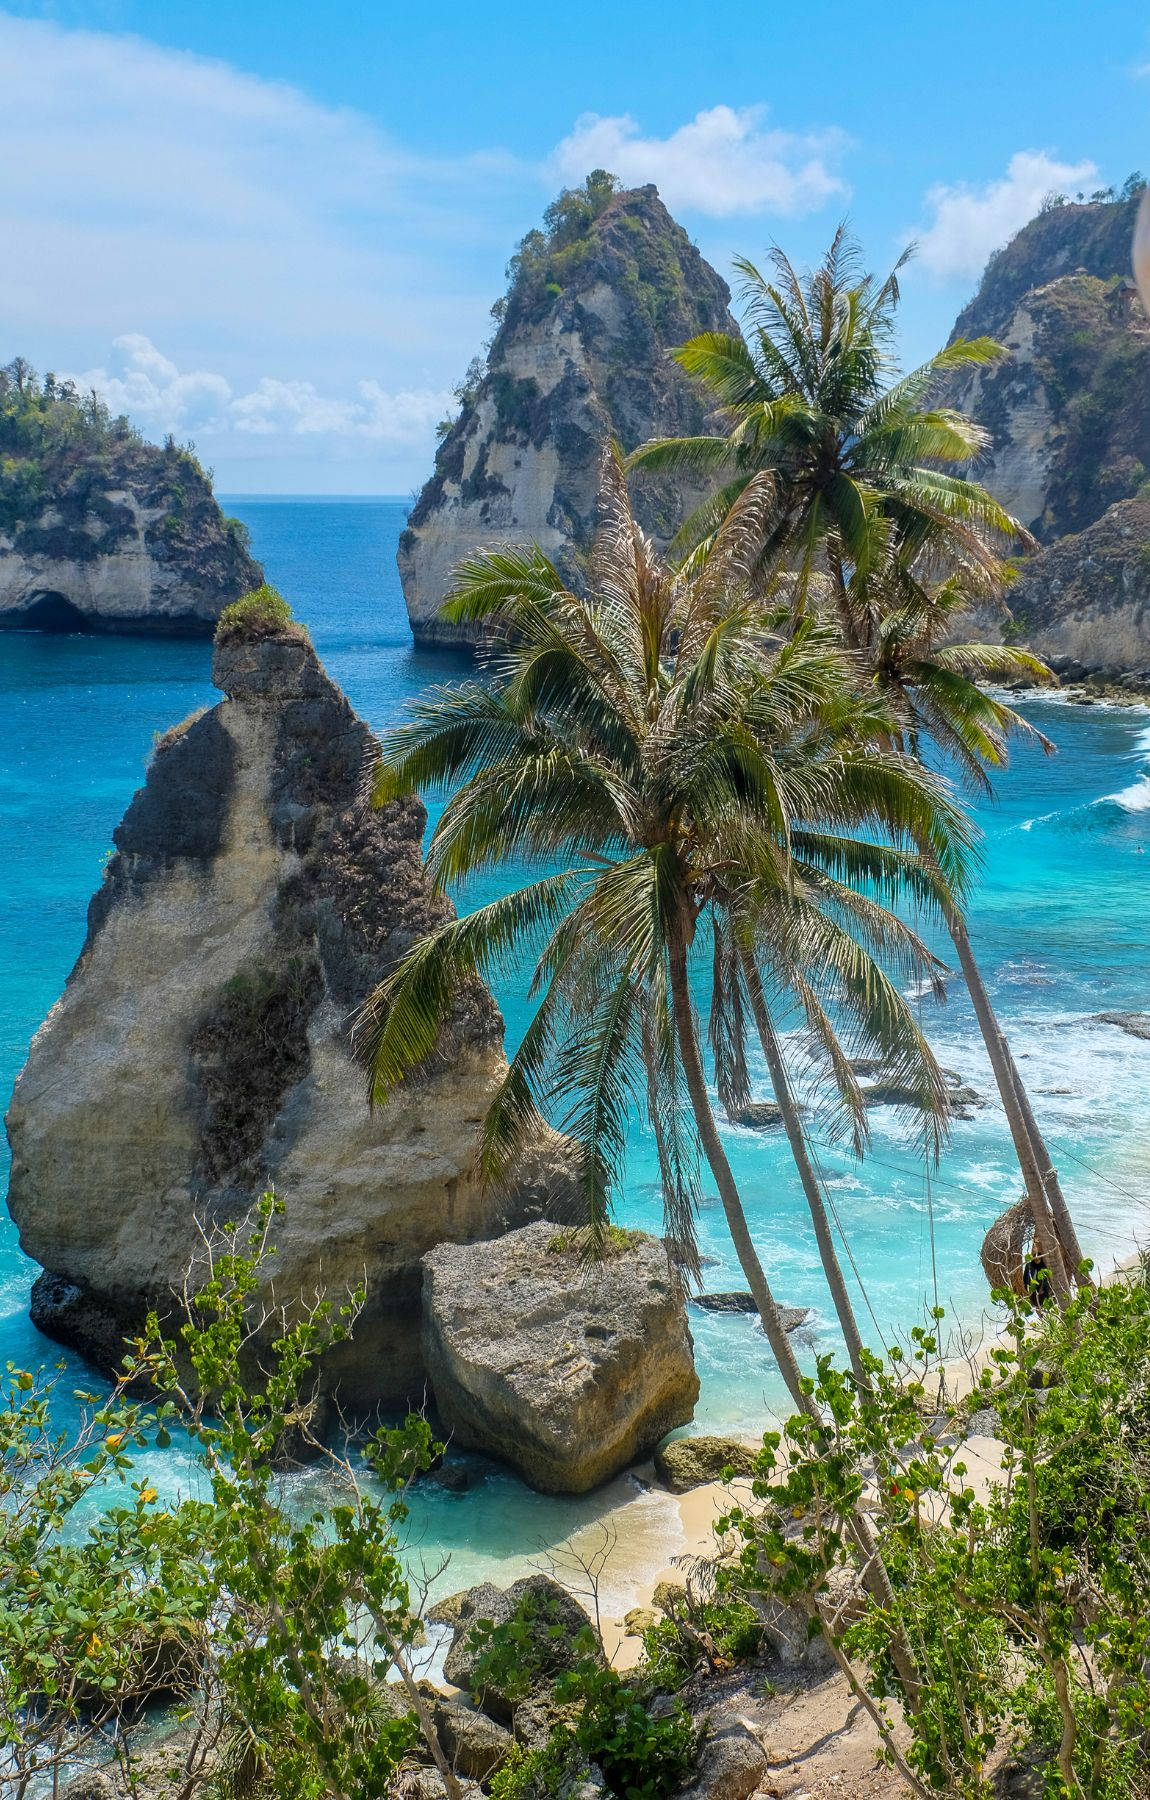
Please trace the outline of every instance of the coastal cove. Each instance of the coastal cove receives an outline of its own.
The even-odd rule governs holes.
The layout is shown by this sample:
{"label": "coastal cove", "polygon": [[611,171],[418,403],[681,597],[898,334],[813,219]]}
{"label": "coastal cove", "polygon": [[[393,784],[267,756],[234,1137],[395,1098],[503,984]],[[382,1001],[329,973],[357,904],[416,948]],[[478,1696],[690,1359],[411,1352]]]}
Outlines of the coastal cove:
{"label": "coastal cove", "polygon": [[[1147,1233],[1146,1173],[1150,1170],[1150,1044],[1090,1015],[1150,1008],[1143,940],[1150,829],[1150,718],[1145,711],[1040,699],[1025,710],[1060,746],[1056,758],[1020,745],[994,805],[978,811],[986,835],[984,877],[971,903],[971,926],[1001,1018],[1022,1062],[1090,1253],[1105,1265],[1124,1258]],[[7,979],[0,1028],[0,1079],[7,1093],[36,1027],[57,996],[82,939],[85,910],[118,818],[141,777],[154,735],[212,698],[207,644],[12,634],[0,643],[2,810],[10,856],[0,932]],[[818,1147],[879,1332],[906,1331],[935,1300],[977,1332],[986,1294],[976,1255],[984,1228],[1017,1193],[1002,1112],[992,1103],[955,1122],[951,1146],[929,1186],[890,1109],[873,1110],[874,1153],[860,1168],[838,1147]],[[408,701],[467,666],[453,655],[412,651],[393,556],[407,512],[402,501],[264,501],[234,498],[224,503],[251,528],[254,552],[310,628],[321,656],[358,711],[378,731],[397,721]],[[622,1480],[583,1501],[546,1500],[497,1475],[466,1496],[427,1491],[417,1500],[413,1536],[430,1566],[451,1555],[450,1585],[519,1571],[526,1559],[630,1498],[628,1558],[658,1567],[673,1550],[673,1501]],[[796,1181],[780,1133],[733,1128],[725,1132],[758,1243],[785,1303],[813,1309],[804,1350],[834,1343],[833,1326]],[[749,1317],[691,1311],[702,1389],[696,1427],[753,1437],[782,1393],[761,1333]],[[6,1219],[0,1244],[0,1354],[28,1366],[56,1359],[26,1320],[31,1270]],[[989,1102],[994,1090],[965,996],[956,987],[942,1010],[924,1000],[923,1018],[941,1060]],[[659,1204],[652,1144],[637,1130],[619,1213],[622,1223],[658,1227]],[[714,1203],[700,1221],[709,1290],[742,1286]],[[514,984],[499,996],[514,1043],[528,1015]],[[180,1480],[180,1456],[174,1451],[147,1472],[167,1489]]]}

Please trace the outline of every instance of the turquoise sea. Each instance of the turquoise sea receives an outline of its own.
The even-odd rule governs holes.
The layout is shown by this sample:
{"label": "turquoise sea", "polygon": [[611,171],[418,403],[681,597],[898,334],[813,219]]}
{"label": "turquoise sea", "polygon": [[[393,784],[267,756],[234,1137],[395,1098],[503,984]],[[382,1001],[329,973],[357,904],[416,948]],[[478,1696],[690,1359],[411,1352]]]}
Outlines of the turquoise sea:
{"label": "turquoise sea", "polygon": [[[1089,1019],[1100,1010],[1150,1010],[1150,712],[1038,699],[1024,710],[1059,746],[1055,757],[1021,744],[992,804],[980,804],[984,866],[970,916],[974,941],[1091,1254],[1110,1263],[1150,1238],[1150,1044]],[[212,697],[207,644],[3,633],[0,637],[0,838],[6,853],[0,896],[0,1086],[7,1096],[31,1036],[59,993],[82,940],[87,903],[156,733]],[[872,1113],[873,1152],[861,1166],[831,1145],[819,1150],[878,1336],[907,1330],[937,1298],[971,1332],[981,1330],[985,1290],[977,1250],[987,1224],[1017,1193],[1007,1133],[965,993],[956,985],[943,1006],[923,1000],[923,1019],[941,1060],[993,1103],[956,1125],[941,1166],[927,1179],[889,1110]],[[393,555],[407,506],[398,500],[227,500],[251,530],[255,553],[312,631],[319,652],[358,710],[379,730],[397,720],[412,697],[467,667],[461,659],[412,651]],[[545,1500],[498,1476],[469,1495],[428,1494],[417,1507],[415,1534],[429,1560],[452,1554],[451,1585],[525,1559],[636,1490],[625,1482],[580,1503]],[[759,1244],[782,1300],[813,1309],[806,1347],[834,1342],[802,1197],[778,1135],[730,1128],[726,1136]],[[692,1314],[703,1390],[697,1426],[754,1434],[780,1390],[763,1337],[749,1318]],[[57,1355],[26,1321],[32,1275],[6,1214],[0,1224],[0,1358],[39,1364]],[[658,1202],[652,1146],[637,1132],[618,1213],[625,1222],[656,1226]],[[708,1287],[742,1286],[714,1200],[700,1218]],[[666,1502],[651,1496],[645,1513],[650,1559],[666,1561]],[[526,1018],[514,981],[500,994],[512,1039]],[[168,1485],[180,1477],[175,1452],[154,1472]]]}

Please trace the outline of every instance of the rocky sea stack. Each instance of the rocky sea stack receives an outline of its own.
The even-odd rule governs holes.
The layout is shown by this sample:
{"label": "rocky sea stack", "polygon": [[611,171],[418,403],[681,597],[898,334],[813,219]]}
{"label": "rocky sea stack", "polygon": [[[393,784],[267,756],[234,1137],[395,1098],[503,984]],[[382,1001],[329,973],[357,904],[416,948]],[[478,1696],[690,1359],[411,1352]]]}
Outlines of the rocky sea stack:
{"label": "rocky sea stack", "polygon": [[239,521],[225,517],[214,497],[209,478],[193,454],[169,440],[163,449],[147,442],[123,418],[113,419],[99,400],[49,376],[42,381],[19,359],[0,371],[0,628],[209,636],[223,608],[262,582],[262,572],[248,553],[246,531]]}
{"label": "rocky sea stack", "polygon": [[87,940],[62,996],[34,1039],[7,1117],[13,1156],[9,1203],[26,1251],[44,1266],[33,1295],[33,1319],[107,1369],[151,1302],[164,1309],[196,1256],[200,1230],[239,1216],[270,1182],[288,1209],[277,1231],[274,1281],[281,1297],[367,1285],[367,1303],[352,1343],[333,1353],[327,1377],[353,1407],[421,1396],[420,1257],[439,1241],[474,1239],[562,1207],[572,1184],[561,1140],[543,1142],[512,1196],[485,1193],[469,1173],[477,1123],[504,1068],[501,1018],[485,989],[463,993],[435,1065],[372,1115],[349,1039],[350,1018],[399,953],[448,908],[426,883],[420,856],[425,810],[413,797],[374,811],[366,798],[378,747],[279,601],[220,628],[212,674],[225,699],[165,734],[115,836],[116,849],[90,907]]}
{"label": "rocky sea stack", "polygon": [[[978,476],[1039,540],[1039,550],[1025,559],[1010,595],[1014,634],[1066,674],[1096,673],[1150,678],[1150,326],[1131,279],[1131,250],[1139,193],[1115,200],[1050,205],[991,260],[976,296],[956,321],[956,336],[992,335],[1009,349],[1007,360],[955,382],[945,398],[973,415],[992,434],[992,452]],[[982,635],[996,636],[996,622],[980,620]]]}
{"label": "rocky sea stack", "polygon": [[[420,645],[467,642],[468,632],[438,618],[454,564],[483,545],[536,543],[573,579],[593,533],[603,445],[614,434],[628,451],[649,437],[695,433],[704,425],[703,402],[669,351],[702,330],[737,331],[728,310],[729,290],[668,213],[653,185],[614,193],[609,176],[593,175],[584,189],[564,193],[547,214],[547,232],[530,232],[510,266],[511,289],[494,310],[499,323],[485,366],[474,365],[461,392],[461,410],[441,442],[433,475],[420,495],[401,540],[398,560],[413,636]],[[667,541],[706,490],[648,480],[635,488],[639,520],[659,541]]]}

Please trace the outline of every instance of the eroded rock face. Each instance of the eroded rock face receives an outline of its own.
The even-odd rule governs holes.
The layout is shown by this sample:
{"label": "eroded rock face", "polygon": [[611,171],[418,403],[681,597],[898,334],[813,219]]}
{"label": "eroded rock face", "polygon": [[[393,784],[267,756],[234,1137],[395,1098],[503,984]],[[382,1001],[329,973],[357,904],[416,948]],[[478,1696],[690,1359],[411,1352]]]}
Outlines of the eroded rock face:
{"label": "eroded rock face", "polygon": [[[437,617],[459,559],[492,544],[539,545],[571,579],[578,579],[577,558],[592,540],[604,443],[614,434],[628,451],[650,437],[688,434],[704,428],[704,413],[698,393],[668,352],[702,330],[738,331],[728,311],[729,290],[666,211],[653,185],[618,194],[589,228],[585,238],[539,255],[539,267],[521,262],[483,375],[439,449],[433,478],[424,487],[401,540],[398,562],[413,634],[421,645],[472,642],[475,633]],[[709,489],[649,480],[636,488],[637,516],[654,537],[665,542]]]}
{"label": "eroded rock face", "polygon": [[[943,398],[969,413],[991,433],[992,446],[977,475],[1038,539],[1042,548],[1022,561],[1020,578],[1008,595],[1018,637],[1064,673],[1137,674],[1150,668],[1150,506],[1143,491],[1150,468],[1150,325],[1131,278],[1131,245],[1137,202],[1132,200],[1056,207],[1033,220],[990,264],[977,295],[956,323],[956,336],[991,335],[1008,348],[1006,360],[949,382]],[[999,637],[1002,621],[993,615],[972,620],[976,636]]]}
{"label": "eroded rock face", "polygon": [[209,636],[223,607],[263,582],[262,570],[248,553],[244,528],[221,513],[206,476],[190,454],[129,440],[96,458],[58,469],[51,465],[42,470],[43,493],[0,529],[0,628]]}
{"label": "eroded rock face", "polygon": [[577,1250],[555,1250],[556,1227],[540,1222],[488,1243],[442,1244],[424,1258],[424,1357],[442,1422],[457,1442],[501,1456],[533,1485],[546,1491],[577,1493],[591,1489],[646,1453],[674,1426],[690,1421],[699,1390],[684,1301],[661,1241],[637,1234],[630,1247],[597,1263],[584,1264]]}
{"label": "eroded rock face", "polygon": [[[1019,578],[1008,593],[1016,629],[1059,673],[1074,679],[1084,674],[1140,676],[1150,682],[1150,498],[1139,498],[1115,503],[1083,531],[1063,536],[1023,561]],[[980,636],[1001,636],[1001,621],[991,617],[981,620]]]}
{"label": "eroded rock face", "polygon": [[9,1204],[25,1250],[45,1267],[32,1304],[37,1323],[106,1367],[120,1360],[123,1333],[139,1328],[147,1304],[167,1305],[197,1253],[200,1229],[240,1215],[269,1183],[286,1203],[273,1276],[281,1297],[367,1285],[367,1303],[352,1344],[335,1351],[327,1375],[353,1407],[421,1393],[419,1257],[443,1238],[471,1239],[501,1228],[508,1204],[515,1220],[562,1204],[563,1154],[543,1145],[511,1203],[484,1193],[469,1174],[476,1127],[504,1067],[501,1018],[483,989],[462,995],[435,1067],[372,1115],[347,1030],[355,1009],[406,946],[446,912],[422,876],[423,807],[412,798],[375,813],[365,799],[376,744],[301,635],[218,646],[212,672],[226,699],[167,735],[115,835],[116,849],[90,907],[87,940],[62,996],[34,1039],[7,1118],[13,1156]]}

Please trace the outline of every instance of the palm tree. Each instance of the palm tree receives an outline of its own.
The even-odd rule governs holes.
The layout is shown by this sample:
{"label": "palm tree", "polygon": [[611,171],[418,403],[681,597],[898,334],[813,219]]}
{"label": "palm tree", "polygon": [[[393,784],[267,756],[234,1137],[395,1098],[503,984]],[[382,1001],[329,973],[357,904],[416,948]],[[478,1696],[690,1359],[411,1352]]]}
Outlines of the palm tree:
{"label": "palm tree", "polygon": [[[446,616],[499,624],[492,680],[434,692],[388,740],[376,797],[459,781],[429,845],[428,871],[439,886],[521,857],[561,867],[419,941],[369,1003],[360,1026],[377,1102],[433,1049],[463,984],[541,939],[533,986],[540,1003],[483,1125],[481,1169],[497,1180],[550,1099],[567,1098],[564,1126],[581,1145],[589,1220],[601,1233],[634,1104],[646,1102],[659,1149],[671,1244],[687,1269],[694,1269],[695,1144],[701,1145],[768,1340],[796,1404],[807,1405],[793,1351],[755,1247],[711,1106],[689,976],[690,955],[710,925],[719,971],[735,946],[743,975],[764,952],[790,982],[817,1038],[831,1043],[824,993],[847,1000],[868,1042],[903,1062],[932,1110],[942,1112],[943,1081],[904,997],[871,950],[883,950],[919,973],[931,959],[896,915],[837,879],[844,870],[893,889],[953,893],[964,875],[967,825],[941,783],[901,754],[876,748],[876,734],[894,727],[881,703],[862,696],[829,631],[807,621],[773,652],[766,646],[780,616],[754,599],[747,572],[761,536],[768,483],[751,483],[691,570],[668,570],[635,524],[620,462],[610,458],[587,595],[571,593],[542,553],[485,552],[461,566]],[[860,1375],[863,1351],[828,1231],[828,1277]],[[902,846],[917,838],[932,846],[931,872]],[[712,1017],[731,1011],[713,988]]]}
{"label": "palm tree", "polygon": [[[1054,679],[1040,658],[1011,645],[953,642],[973,606],[994,601],[1005,611],[1001,596],[1009,572],[1000,566],[977,572],[968,567],[936,582],[920,571],[932,558],[920,554],[917,570],[886,540],[851,577],[849,599],[856,643],[875,686],[883,694],[898,724],[899,742],[919,758],[926,738],[936,742],[974,790],[990,791],[989,771],[1006,765],[1010,735],[1031,738],[1049,752],[1055,746],[1013,708],[978,685],[982,681],[1044,685]],[[1056,1288],[1067,1292],[1069,1275],[1081,1286],[1092,1286],[1069,1207],[1019,1073],[977,964],[961,909],[945,903],[942,910],[973,1003],[1020,1164],[1039,1250],[1049,1265]]]}
{"label": "palm tree", "polygon": [[[957,340],[912,373],[894,380],[890,346],[898,297],[898,267],[882,285],[858,273],[857,254],[841,227],[819,269],[801,279],[781,250],[773,253],[774,282],[741,258],[750,340],[704,333],[677,351],[678,361],[706,387],[728,429],[713,436],[653,441],[632,454],[631,465],[729,477],[717,493],[683,528],[682,541],[703,545],[745,483],[759,472],[772,483],[772,499],[756,564],[762,575],[794,575],[794,611],[806,610],[816,573],[827,578],[841,640],[888,693],[890,656],[905,651],[908,677],[898,692],[920,692],[921,723],[967,770],[1002,761],[996,740],[1024,722],[981,694],[973,675],[1049,677],[1042,664],[1006,649],[972,646],[937,648],[924,685],[919,640],[881,631],[874,615],[896,566],[921,583],[943,570],[931,608],[915,615],[937,645],[944,618],[1001,588],[1004,572],[999,546],[1008,539],[1030,542],[1027,532],[978,484],[960,473],[987,447],[987,435],[963,414],[929,404],[940,379],[957,368],[991,362],[1004,352],[989,339]],[[1012,1133],[1038,1238],[1059,1289],[1066,1291],[1065,1266],[1080,1270],[1081,1252],[1056,1172],[978,969],[960,906],[943,908]]]}
{"label": "palm tree", "polygon": [[843,639],[850,646],[853,620],[845,597],[850,570],[863,564],[872,544],[870,522],[877,511],[893,525],[901,548],[913,556],[925,541],[944,542],[961,561],[984,565],[992,556],[986,533],[1029,541],[1023,527],[962,472],[986,450],[989,436],[963,414],[926,403],[942,377],[952,371],[996,361],[1005,351],[990,339],[957,340],[913,372],[894,380],[893,325],[903,258],[882,284],[861,273],[857,248],[841,225],[820,267],[802,279],[781,250],[772,251],[773,281],[739,257],[747,338],[716,332],[701,333],[675,352],[678,362],[705,387],[726,430],[719,433],[650,441],[632,453],[629,466],[713,478],[723,485],[685,524],[678,540],[685,548],[704,540],[751,477],[764,472],[772,484],[772,500],[759,558],[762,569],[798,572],[798,605],[806,605],[812,573],[829,573]]}

